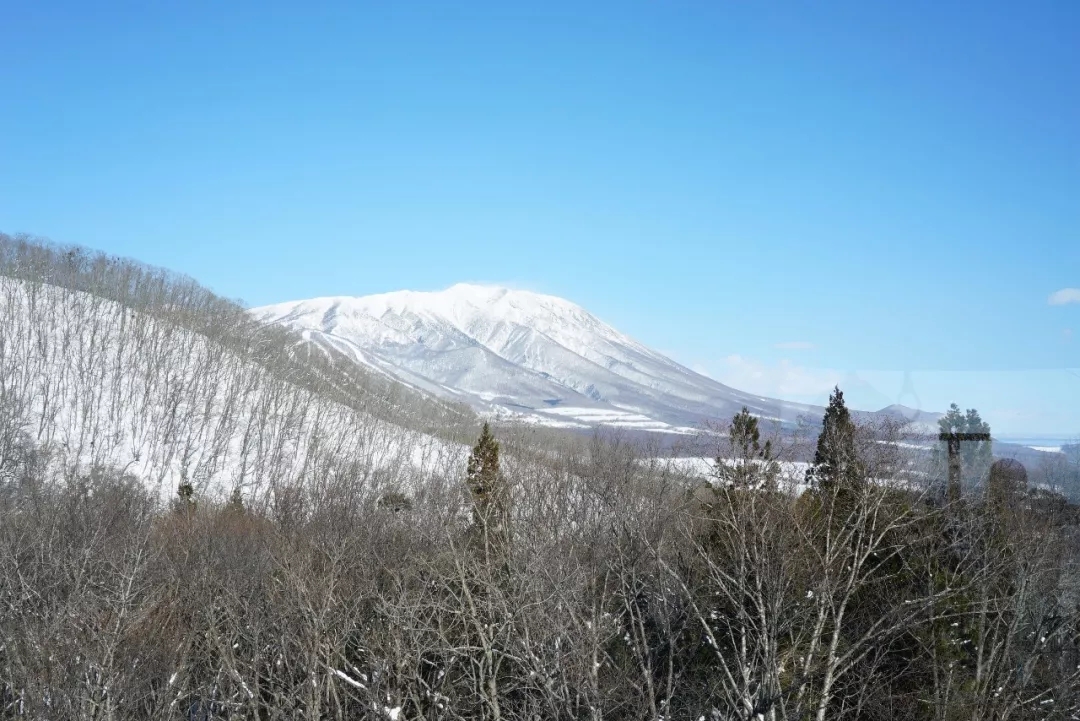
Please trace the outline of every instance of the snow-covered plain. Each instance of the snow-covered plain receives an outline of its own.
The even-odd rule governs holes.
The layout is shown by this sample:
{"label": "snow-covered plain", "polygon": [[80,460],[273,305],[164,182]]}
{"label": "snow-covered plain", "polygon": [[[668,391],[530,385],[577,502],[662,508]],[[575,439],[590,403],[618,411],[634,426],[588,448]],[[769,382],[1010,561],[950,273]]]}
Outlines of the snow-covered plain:
{"label": "snow-covered plain", "polygon": [[[716,459],[709,457],[677,457],[668,459],[655,459],[656,462],[667,463],[679,472],[692,477],[705,479],[714,477],[716,472]],[[780,461],[777,482],[780,488],[798,495],[808,488],[805,477],[810,464],[806,462],[790,461]]]}

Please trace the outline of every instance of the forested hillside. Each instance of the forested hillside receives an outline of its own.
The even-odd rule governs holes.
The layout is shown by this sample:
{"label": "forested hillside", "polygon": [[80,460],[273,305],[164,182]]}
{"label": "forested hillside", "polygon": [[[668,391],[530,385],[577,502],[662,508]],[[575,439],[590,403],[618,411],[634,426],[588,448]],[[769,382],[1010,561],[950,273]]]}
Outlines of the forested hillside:
{"label": "forested hillside", "polygon": [[426,397],[344,362],[284,331],[253,322],[238,304],[219,298],[187,278],[76,248],[64,248],[0,235],[0,410],[5,420],[5,447],[26,442],[39,451],[50,474],[79,475],[106,468],[121,470],[170,492],[181,482],[225,496],[237,489],[246,497],[263,499],[267,491],[312,480],[315,475],[347,469],[395,486],[444,469],[449,456],[460,455],[460,446],[451,441],[476,425],[470,412]]}
{"label": "forested hillside", "polygon": [[0,719],[481,719],[700,720],[712,721],[1077,719],[1080,709],[1080,509],[1034,482],[1016,461],[991,462],[975,483],[947,483],[938,458],[919,456],[894,425],[859,426],[837,390],[813,439],[812,463],[794,464],[785,438],[767,436],[745,409],[710,438],[716,457],[704,479],[620,436],[583,438],[532,429],[483,426],[466,411],[385,383],[279,329],[263,327],[189,279],[92,253],[0,237]]}

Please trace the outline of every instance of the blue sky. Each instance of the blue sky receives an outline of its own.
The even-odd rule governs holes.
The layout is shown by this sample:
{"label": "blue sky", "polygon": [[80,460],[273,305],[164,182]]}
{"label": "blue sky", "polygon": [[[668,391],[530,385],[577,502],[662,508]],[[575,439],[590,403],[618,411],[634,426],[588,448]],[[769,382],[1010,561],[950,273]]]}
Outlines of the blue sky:
{"label": "blue sky", "polygon": [[1080,293],[1051,294],[1080,286],[1080,2],[747,3],[743,2],[69,3],[0,1],[0,231],[32,233],[133,257],[189,274],[223,294],[253,305],[315,296],[442,288],[463,279],[505,283],[565,296],[642,341],[733,385],[803,400],[820,400],[839,381],[854,405],[870,408],[901,400],[940,410],[952,401],[977,408],[1003,433],[1080,435]]}

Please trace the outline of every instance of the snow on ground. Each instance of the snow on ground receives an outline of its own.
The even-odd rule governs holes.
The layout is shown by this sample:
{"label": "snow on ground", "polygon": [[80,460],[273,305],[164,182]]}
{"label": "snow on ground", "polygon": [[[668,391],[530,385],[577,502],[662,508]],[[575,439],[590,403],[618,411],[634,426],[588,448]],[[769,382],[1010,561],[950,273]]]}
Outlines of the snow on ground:
{"label": "snow on ground", "polygon": [[[708,479],[715,476],[716,459],[710,457],[650,458],[651,463],[667,464],[675,471],[693,477]],[[778,478],[778,488],[794,495],[800,495],[811,487],[806,481],[806,474],[811,464],[807,462],[779,461],[780,471]],[[916,491],[923,487],[921,483],[899,477],[890,479],[880,478],[870,478],[871,482],[898,488],[904,488]]]}
{"label": "snow on ground", "polygon": [[884,445],[891,445],[896,447],[914,450],[925,451],[934,447],[935,440],[928,440],[923,443],[915,443],[890,440],[878,440],[877,443]]}
{"label": "snow on ground", "polygon": [[495,404],[479,411],[481,417],[502,421],[560,429],[581,430],[602,427],[681,435],[698,435],[702,429],[683,426],[677,426],[655,421],[643,415],[612,409],[576,408],[562,408],[539,410],[517,410]]}
{"label": "snow on ground", "polygon": [[[652,463],[669,464],[672,469],[683,474],[704,479],[713,477],[715,473],[716,459],[711,457],[675,457],[671,458],[659,458],[649,459]],[[793,493],[800,494],[809,488],[805,481],[805,476],[810,464],[805,462],[779,461],[780,471],[778,482],[780,487]]]}
{"label": "snow on ground", "polygon": [[1043,453],[1057,453],[1064,452],[1065,446],[1080,443],[1080,435],[1074,434],[1055,434],[1051,435],[1003,435],[995,438],[996,441],[1026,448]]}
{"label": "snow on ground", "polygon": [[52,473],[70,475],[97,466],[123,469],[169,497],[181,481],[190,481],[198,488],[224,494],[237,484],[249,494],[260,493],[272,487],[331,479],[346,472],[373,485],[402,490],[429,476],[452,472],[461,467],[469,449],[392,424],[329,400],[316,392],[298,387],[272,371],[197,334],[102,298],[53,286],[0,278],[0,398],[21,418],[24,431],[37,446],[48,449]]}
{"label": "snow on ground", "polygon": [[563,419],[571,419],[576,427],[606,426],[618,428],[681,434],[698,433],[698,429],[676,426],[655,420],[646,415],[615,408],[555,407],[531,414],[539,424],[565,427]]}

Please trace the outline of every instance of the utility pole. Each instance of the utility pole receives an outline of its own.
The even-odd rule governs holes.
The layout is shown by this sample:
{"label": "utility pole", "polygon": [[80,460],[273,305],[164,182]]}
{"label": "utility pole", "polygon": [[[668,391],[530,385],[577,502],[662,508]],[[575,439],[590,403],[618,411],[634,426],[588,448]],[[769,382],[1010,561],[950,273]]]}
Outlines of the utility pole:
{"label": "utility pole", "polygon": [[962,469],[960,453],[961,442],[989,442],[991,438],[990,433],[941,432],[938,439],[947,443],[948,463],[948,476],[947,497],[950,504],[959,501],[961,494],[961,481]]}

